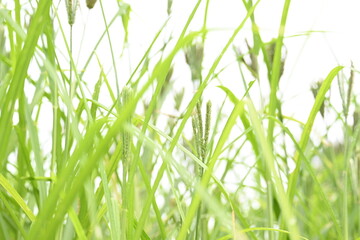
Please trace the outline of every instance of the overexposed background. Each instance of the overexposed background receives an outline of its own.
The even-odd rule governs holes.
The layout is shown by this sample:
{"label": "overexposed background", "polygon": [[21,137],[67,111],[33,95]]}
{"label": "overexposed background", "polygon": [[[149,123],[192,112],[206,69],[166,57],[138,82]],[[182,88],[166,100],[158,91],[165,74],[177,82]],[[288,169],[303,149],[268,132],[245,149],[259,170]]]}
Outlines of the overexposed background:
{"label": "overexposed background", "polygon": [[[283,101],[283,114],[305,122],[314,100],[310,87],[315,82],[326,77],[330,70],[337,65],[342,65],[350,67],[352,61],[356,70],[360,62],[360,37],[358,24],[360,20],[360,2],[355,0],[292,0],[290,7],[284,41],[287,51],[287,55],[284,75],[280,81],[280,92],[279,96]],[[131,73],[157,33],[168,18],[167,11],[167,0],[136,0],[125,2],[130,4],[132,10],[129,25],[129,45],[122,53],[124,33],[119,16],[109,30],[116,59],[117,73],[120,87],[126,83]],[[240,23],[245,16],[245,11],[242,2],[238,0],[210,0],[208,19],[207,25],[209,29],[206,42],[203,74],[206,75],[207,71],[227,41],[232,32]],[[76,22],[73,27],[74,31],[73,43],[74,47],[73,54],[80,70],[105,28],[99,0],[92,10],[88,10],[84,1],[80,1],[79,10],[76,17]],[[261,0],[255,12],[256,18],[264,42],[269,41],[277,36],[278,28],[284,1],[272,0]],[[154,58],[159,58],[159,54],[154,53],[172,36],[174,42],[196,2],[192,0],[173,0],[172,13],[164,31],[154,48],[153,54]],[[244,91],[234,53],[230,48],[217,70],[227,67],[219,76],[221,83],[231,89],[241,98]],[[187,90],[191,87],[190,72],[184,57],[181,53],[175,58],[174,83],[174,90],[185,86]],[[108,75],[109,79],[115,79],[108,40],[105,36],[96,52],[96,54]],[[97,61],[94,57],[83,78],[91,85],[98,79],[100,69]],[[205,92],[205,98],[218,97],[212,101],[219,100],[219,104],[225,96],[221,90],[217,88],[218,80],[213,80]],[[108,23],[116,15],[117,5],[116,0],[101,1]],[[252,97],[256,100],[260,87],[263,99],[268,95],[269,88],[265,73],[259,84],[253,87],[251,91]],[[234,44],[246,51],[244,39],[248,39],[251,45],[251,27],[248,23],[239,34],[237,40]],[[205,4],[204,0],[189,30],[200,31],[202,24]],[[58,12],[66,33],[69,31],[66,18],[65,1],[58,2]],[[337,91],[333,91],[332,96],[333,104],[342,107]],[[332,129],[334,141],[341,140],[341,134]],[[293,132],[300,134],[301,130],[296,124],[289,123],[289,127],[294,126]],[[58,38],[58,48],[66,53],[62,39]],[[321,136],[324,125],[319,123],[315,132]],[[172,115],[171,108],[161,110]],[[343,72],[348,77],[350,69],[346,68]],[[262,100],[258,98],[258,107],[262,105]],[[329,122],[333,122],[333,116],[329,115]],[[358,84],[355,77],[355,91]],[[64,67],[68,59],[64,58]],[[249,74],[249,81],[253,80]]]}
{"label": "overexposed background", "polygon": [[[281,79],[279,96],[283,102],[282,109],[284,115],[293,117],[305,123],[314,101],[310,88],[315,82],[325,78],[332,68],[338,65],[343,65],[347,67],[342,73],[349,77],[351,62],[356,70],[360,64],[360,36],[359,31],[360,13],[360,2],[356,0],[292,0],[287,22],[284,42],[287,52],[285,71]],[[108,24],[115,16],[116,20],[109,29],[115,60],[117,76],[113,67],[108,39],[106,35],[95,52],[96,56],[92,60],[83,77],[91,90],[99,77],[101,66],[104,70],[115,91],[117,77],[120,88],[125,85],[135,67],[164,23],[169,19],[164,30],[151,53],[150,69],[160,57],[159,51],[168,40],[173,45],[197,1],[191,0],[173,0],[172,12],[169,18],[167,11],[167,0],[141,0],[123,1],[130,5],[132,9],[128,28],[129,32],[128,46],[124,46],[124,33],[121,19],[117,14],[117,0],[99,0],[91,11],[86,8],[85,0],[80,0],[73,31],[73,57],[80,73],[100,37],[105,32],[105,24],[102,12],[103,10]],[[203,74],[205,77],[213,62],[219,54],[235,28],[240,24],[246,14],[241,0],[210,0],[207,26],[209,30],[205,44],[205,53],[203,67]],[[234,52],[230,47],[215,72],[222,70],[217,79],[213,79],[204,92],[204,99],[211,99],[215,108],[222,103],[226,95],[217,86],[221,84],[229,88],[240,98],[245,93]],[[274,0],[262,0],[255,11],[256,19],[264,42],[268,42],[277,36],[284,1]],[[69,42],[69,28],[65,4],[65,0],[54,0],[53,5],[54,24],[57,31],[56,46],[64,57],[60,61],[62,69],[69,74],[68,56],[64,39],[61,35],[60,25],[65,32],[65,37]],[[174,92],[186,87],[186,97],[181,109],[186,108],[187,103],[195,90],[191,81],[190,68],[186,65],[184,55],[181,51],[175,58],[173,81]],[[333,123],[336,116],[328,114],[325,121],[319,115],[316,121],[312,141],[321,141],[327,125],[334,125],[329,131],[330,140],[335,143],[342,140],[342,130]],[[259,84],[254,84],[250,92],[258,109],[262,109],[269,93],[269,86],[264,67],[260,62],[261,73]],[[50,150],[51,128],[50,124],[51,113],[39,119],[40,133],[44,145],[48,144]],[[233,44],[246,52],[245,38],[251,43],[252,31],[248,21]],[[193,32],[201,29],[204,15],[205,1],[203,1],[190,27]],[[330,98],[335,107],[341,108],[341,103],[335,80]],[[285,123],[296,137],[300,137],[301,129],[299,124],[290,121]],[[166,114],[179,114],[174,112],[170,101],[160,111]],[[107,95],[101,95],[100,101],[111,106],[111,101]],[[355,75],[354,91],[359,93],[358,79]],[[2,2],[10,9],[13,1],[6,1]],[[30,69],[28,74],[40,74],[33,69]],[[224,108],[230,113],[232,105],[230,104]],[[248,73],[246,82],[254,80]],[[185,134],[191,135],[191,126]],[[150,91],[146,98],[151,99]],[[27,1],[22,4],[30,6]]]}
{"label": "overexposed background", "polygon": [[[338,65],[347,66],[341,74],[349,77],[351,62],[356,70],[360,64],[360,36],[359,31],[360,13],[360,2],[356,0],[292,0],[286,28],[284,42],[287,52],[284,74],[280,80],[280,90],[278,96],[283,103],[282,108],[283,114],[305,123],[314,101],[310,88],[315,82],[325,78],[332,68]],[[173,0],[172,13],[169,18],[167,11],[167,0],[138,0],[126,1],[132,8],[128,29],[129,33],[128,45],[124,46],[124,32],[121,19],[117,14],[117,0],[98,0],[93,10],[88,10],[84,0],[80,0],[73,31],[73,58],[76,63],[78,72],[82,72],[84,65],[107,26],[115,16],[116,21],[108,28],[113,49],[111,50],[107,36],[101,41],[89,66],[86,70],[83,79],[91,90],[98,79],[102,66],[116,93],[116,77],[121,88],[125,85],[133,71],[161,27],[169,20],[151,52],[150,71],[160,56],[159,51],[167,41],[173,46],[196,2],[192,0]],[[216,59],[235,29],[247,14],[241,0],[210,0],[207,26],[209,30],[205,44],[205,52],[202,75],[206,76],[212,63]],[[232,90],[240,99],[245,92],[233,49],[229,48],[215,72],[219,74],[216,79],[212,79],[204,94],[205,100],[211,99],[214,107],[214,116],[219,112],[215,111],[227,96],[217,86],[221,84]],[[284,0],[262,0],[255,11],[256,19],[263,41],[267,42],[277,37]],[[57,37],[56,43],[61,67],[65,73],[69,74],[69,57],[66,46],[70,38],[65,1],[54,0],[52,10]],[[175,58],[173,80],[174,93],[184,87],[187,93],[181,110],[184,110],[195,90],[192,83],[190,69],[186,64],[184,54],[180,52]],[[315,142],[324,141],[323,135],[328,132],[330,144],[341,142],[343,137],[342,128],[334,122],[336,118],[335,114],[327,113],[325,120],[318,114],[311,140]],[[50,158],[51,144],[51,116],[52,105],[44,101],[42,109],[48,108],[48,114],[42,114],[38,121],[40,139],[45,157]],[[260,63],[260,81],[250,89],[251,98],[255,101],[257,109],[261,112],[267,102],[269,91],[269,85],[263,64]],[[241,31],[233,44],[246,52],[245,38],[251,43],[252,33],[249,21]],[[236,168],[237,172],[232,172],[227,175],[225,185],[235,191],[240,178],[244,177],[248,168]],[[202,26],[205,4],[204,0],[189,29],[198,32]],[[171,98],[160,110],[162,114],[157,126],[170,114],[176,116],[180,113],[174,112]],[[255,160],[250,148],[245,147],[238,162],[251,166]],[[341,102],[335,79],[331,93],[331,103],[341,110]],[[298,140],[302,130],[301,125],[291,121],[285,121],[285,124]],[[102,94],[99,101],[109,107],[113,104],[108,95]],[[189,138],[193,135],[190,122],[183,133]],[[231,140],[243,133],[240,128],[234,127]],[[222,113],[229,115],[233,106],[229,102]],[[37,66],[28,70],[30,75],[40,74]],[[358,77],[355,75],[354,91],[359,93]],[[247,188],[245,198],[252,199],[251,188]],[[14,4],[12,0],[3,1],[9,9]],[[251,74],[245,75],[247,83],[254,80]],[[114,70],[111,55],[113,51],[115,58],[116,73]],[[250,176],[244,184],[252,185]],[[292,155],[291,143],[289,145],[288,155]],[[146,96],[148,101],[151,97],[150,90]],[[27,1],[21,1],[26,6],[31,7]],[[141,105],[136,113],[142,114]],[[29,87],[28,94],[35,90]],[[248,201],[252,204],[260,204],[255,201]],[[63,38],[61,28],[63,28],[65,35]],[[327,132],[327,126],[332,126]],[[101,11],[105,13],[105,20]],[[231,182],[237,183],[231,186]]]}

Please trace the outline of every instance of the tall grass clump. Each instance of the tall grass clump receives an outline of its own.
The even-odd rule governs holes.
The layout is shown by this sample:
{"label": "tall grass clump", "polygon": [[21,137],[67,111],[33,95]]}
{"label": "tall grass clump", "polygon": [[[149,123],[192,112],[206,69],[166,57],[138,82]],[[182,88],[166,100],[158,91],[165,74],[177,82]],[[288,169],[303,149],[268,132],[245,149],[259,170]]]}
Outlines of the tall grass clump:
{"label": "tall grass clump", "polygon": [[[212,28],[210,19],[218,17],[211,8],[220,1],[193,1],[180,27],[176,24],[178,8],[184,2],[171,0],[164,3],[162,22],[152,34],[152,38],[137,45],[137,4],[131,1],[66,0],[60,4],[50,0],[0,1],[0,239],[254,239],[345,239],[360,239],[360,106],[357,89],[357,63],[346,66],[335,65],[312,86],[307,87],[313,98],[304,118],[298,119],[283,109],[289,103],[282,98],[283,89],[281,83],[290,76],[287,54],[293,50],[285,46],[293,39],[286,36],[291,0],[284,0],[276,34],[268,38],[257,21],[261,1],[244,0],[231,30]],[[332,131],[342,129],[338,142],[332,141]],[[211,46],[212,38],[221,35],[223,40]],[[325,129],[321,137],[316,134],[319,125]],[[92,24],[93,17],[98,15],[96,30]]]}

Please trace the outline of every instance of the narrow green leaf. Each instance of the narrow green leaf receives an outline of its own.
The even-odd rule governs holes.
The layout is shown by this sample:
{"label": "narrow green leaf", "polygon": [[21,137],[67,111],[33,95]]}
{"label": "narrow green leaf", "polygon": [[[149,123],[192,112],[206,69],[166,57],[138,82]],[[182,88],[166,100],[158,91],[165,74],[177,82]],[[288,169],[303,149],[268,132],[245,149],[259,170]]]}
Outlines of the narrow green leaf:
{"label": "narrow green leaf", "polygon": [[[330,88],[332,82],[335,77],[343,68],[343,66],[338,66],[331,70],[331,71],[323,82],[319,91],[316,97],[315,102],[312,108],[307,121],[306,122],[300,140],[299,145],[303,152],[305,152],[305,149],[308,143],[315,118],[320,109],[323,102],[324,102],[325,96],[327,92]],[[302,160],[300,153],[297,151],[294,156],[294,160],[296,164],[296,167],[294,171],[290,176],[289,180],[288,189],[287,191],[290,201],[292,201],[296,191],[296,186],[300,171]]]}
{"label": "narrow green leaf", "polygon": [[1,174],[0,175],[0,184],[13,198],[18,204],[31,221],[33,221],[35,220],[35,216],[22,198],[18,193],[12,186],[5,177]]}
{"label": "narrow green leaf", "polygon": [[70,208],[68,212],[70,218],[76,232],[79,240],[87,240],[87,238],[84,230],[74,209],[72,208]]}
{"label": "narrow green leaf", "polygon": [[49,13],[50,7],[53,1],[49,0],[39,0],[38,7],[34,15],[30,24],[27,36],[25,40],[24,46],[18,57],[15,69],[13,78],[10,85],[9,89],[6,95],[4,103],[1,107],[0,128],[0,136],[2,136],[2,143],[0,146],[0,171],[3,171],[4,166],[3,165],[6,158],[7,160],[6,151],[8,144],[10,135],[12,128],[12,121],[16,99],[17,99],[20,92],[23,88],[25,79],[27,75],[27,71],[31,60],[33,57],[38,40],[39,37],[42,32],[43,28],[47,22],[45,21],[46,17]]}
{"label": "narrow green leaf", "polygon": [[[211,177],[213,170],[218,159],[222,151],[222,149],[226,142],[230,133],[232,128],[236,122],[236,120],[240,113],[243,109],[243,102],[239,101],[234,107],[233,111],[229,117],[216,146],[214,152],[209,161],[208,168],[205,172],[201,181],[201,188],[206,189]],[[189,228],[197,211],[199,205],[202,198],[201,192],[196,192],[194,196],[188,211],[185,219],[183,223],[178,236],[177,237],[178,240],[185,239]]]}
{"label": "narrow green leaf", "polygon": [[[283,44],[283,40],[285,32],[285,28],[291,0],[285,0],[282,15],[277,37],[276,42],[275,53],[272,65],[270,84],[271,88],[270,92],[269,115],[271,116],[275,116],[275,111],[278,106],[279,102],[277,97],[278,85],[280,76],[281,66],[281,56],[282,58],[281,52]],[[269,141],[272,145],[273,139],[274,123],[272,119],[269,119],[268,134]]]}

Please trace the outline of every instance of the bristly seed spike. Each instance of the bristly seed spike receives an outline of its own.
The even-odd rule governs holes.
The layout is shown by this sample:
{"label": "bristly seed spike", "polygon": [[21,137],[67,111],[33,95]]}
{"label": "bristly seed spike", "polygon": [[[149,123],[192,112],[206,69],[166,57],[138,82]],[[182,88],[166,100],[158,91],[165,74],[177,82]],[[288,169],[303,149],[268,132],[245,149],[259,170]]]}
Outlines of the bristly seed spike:
{"label": "bristly seed spike", "polygon": [[208,101],[206,107],[205,125],[205,130],[204,141],[204,145],[207,152],[207,146],[210,133],[211,116],[211,108],[212,106],[211,101]]}
{"label": "bristly seed spike", "polygon": [[87,7],[90,9],[92,9],[97,1],[98,0],[86,0]]}
{"label": "bristly seed spike", "polygon": [[78,5],[78,0],[66,0],[65,3],[66,3],[66,7],[68,16],[68,21],[69,25],[73,25],[75,21],[76,12]]}

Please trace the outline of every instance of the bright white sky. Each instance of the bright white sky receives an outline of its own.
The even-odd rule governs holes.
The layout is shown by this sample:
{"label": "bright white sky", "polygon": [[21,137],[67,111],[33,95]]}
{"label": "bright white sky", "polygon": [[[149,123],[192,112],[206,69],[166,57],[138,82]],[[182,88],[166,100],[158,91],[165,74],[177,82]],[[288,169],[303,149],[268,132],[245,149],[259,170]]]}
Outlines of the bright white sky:
{"label": "bright white sky", "polygon": [[[353,61],[355,68],[359,68],[360,62],[360,0],[292,0],[286,28],[285,44],[288,52],[284,75],[280,82],[280,96],[283,101],[283,114],[305,122],[312,106],[314,99],[310,91],[311,84],[317,80],[325,78],[332,68],[340,64],[349,67]],[[129,23],[129,47],[123,58],[119,58],[121,53],[124,35],[122,25],[119,19],[110,29],[111,39],[116,57],[116,64],[121,87],[128,79],[130,74],[167,18],[167,0],[129,0],[132,10],[131,19]],[[210,6],[208,20],[209,33],[205,48],[204,74],[218,55],[235,28],[246,15],[241,0],[210,0]],[[86,8],[85,0],[81,0],[74,27],[73,48],[74,59],[77,59],[78,69],[82,68],[85,62],[105,28],[99,0],[91,11]],[[280,18],[284,0],[262,0],[255,12],[257,21],[264,41],[269,41],[277,35]],[[196,1],[192,0],[174,0],[172,16],[165,31],[154,49],[159,49],[164,41],[171,35],[177,36],[181,30]],[[233,52],[230,48],[217,70],[227,65],[228,69],[219,75],[222,84],[234,91],[240,98],[244,91]],[[180,53],[175,60],[174,83],[174,90],[179,89],[184,86],[189,90],[192,86],[190,72],[185,63],[184,56]],[[103,42],[96,52],[97,57],[108,74],[109,80],[114,80],[108,39],[104,38]],[[224,93],[216,87],[220,83],[215,79],[205,92],[205,98],[211,98],[214,106],[219,105],[223,101]],[[47,119],[39,119],[41,141],[51,149],[51,126],[49,126],[51,114],[48,114]],[[95,57],[83,78],[90,85],[95,84],[99,76],[99,65]],[[102,0],[108,23],[112,19],[118,9],[116,0]],[[59,6],[58,11],[65,33],[69,32],[64,0],[54,0],[54,5]],[[244,38],[251,39],[251,27],[247,25],[240,33],[235,45],[240,46],[245,51]],[[63,69],[68,65],[68,58],[64,42],[59,31],[56,45],[65,57],[61,60]],[[191,30],[199,30],[202,24],[205,0],[199,10],[194,22],[191,26]],[[314,133],[320,139],[324,132],[324,125],[320,116],[317,116]],[[339,141],[342,137],[341,127],[329,130],[332,134],[332,141]],[[286,124],[298,139],[301,131],[298,124],[287,122]],[[265,98],[268,91],[267,79],[263,78],[260,82],[261,90]],[[333,90],[332,103],[341,106],[336,86]],[[255,84],[250,94],[255,100],[259,95],[259,86]],[[355,79],[354,89],[359,94],[359,85],[357,75]],[[165,106],[162,112],[171,114],[172,109]],[[14,1],[6,1],[9,8]],[[343,72],[349,77],[349,68]],[[192,94],[191,90],[187,92],[189,98]],[[260,109],[261,101],[257,101],[257,105]],[[54,26],[59,26],[56,18]],[[309,31],[315,31],[309,35],[305,33]],[[248,82],[254,80],[250,76]],[[231,106],[227,106],[230,114]],[[229,176],[233,179],[239,176]],[[49,105],[49,112],[53,108]],[[329,122],[333,121],[329,115]],[[107,100],[105,95],[103,102]]]}
{"label": "bright white sky", "polygon": [[[288,52],[284,75],[280,82],[280,96],[283,101],[283,114],[294,117],[301,121],[306,121],[314,99],[309,89],[312,83],[320,79],[325,78],[332,68],[339,64],[349,67],[352,60],[356,69],[360,63],[360,36],[359,32],[360,14],[360,0],[292,0],[286,28],[286,34],[285,44]],[[129,49],[123,53],[125,57],[119,58],[121,53],[124,35],[122,25],[119,18],[110,29],[111,38],[114,50],[120,86],[123,86],[128,79],[130,72],[136,65],[148,47],[157,32],[167,19],[167,0],[129,0],[132,10],[131,19],[129,23]],[[239,25],[246,14],[241,0],[210,0],[208,23],[209,32],[205,48],[204,75],[218,55],[235,27]],[[73,48],[74,59],[76,59],[80,70],[105,28],[99,0],[91,11],[86,8],[85,0],[81,0],[74,27]],[[257,21],[264,41],[269,41],[277,35],[284,0],[262,0],[255,12]],[[192,0],[174,0],[172,16],[163,35],[161,35],[155,49],[159,49],[171,34],[177,37],[196,2]],[[219,75],[222,84],[231,89],[241,98],[244,91],[232,49],[229,50],[217,70],[228,65],[228,69]],[[179,54],[176,59],[174,78],[174,89],[191,86],[190,72],[185,63],[183,54]],[[108,39],[104,38],[96,53],[110,80],[114,78]],[[220,104],[224,96],[223,92],[216,87],[220,83],[215,79],[205,92],[205,98],[212,98]],[[99,65],[95,57],[84,76],[86,82],[94,84],[99,75]],[[117,12],[117,0],[101,0],[108,23]],[[59,6],[58,11],[65,33],[69,32],[64,0],[54,0],[54,5]],[[240,33],[235,45],[240,46],[245,51],[244,38],[251,39],[251,31],[249,23]],[[205,0],[203,0],[202,6],[198,11],[194,23],[190,26],[191,30],[199,30],[202,24]],[[63,60],[63,67],[67,66],[68,59],[60,31],[56,46],[66,56]],[[268,91],[267,79],[260,79],[261,91],[265,98]],[[341,103],[335,87],[332,95],[333,103],[340,107]],[[258,85],[254,86],[250,93],[254,99],[260,95]],[[321,137],[323,124],[318,116],[318,123],[316,131]],[[296,124],[289,126],[297,136],[301,131]],[[342,138],[335,130],[334,134],[334,141]],[[160,110],[166,113],[171,113],[171,108]],[[356,77],[354,89],[359,89]],[[348,76],[349,68],[343,72]],[[8,1],[8,8],[14,2]],[[309,35],[305,33],[309,31],[315,31]],[[260,100],[256,103],[260,109]],[[251,76],[247,81],[252,81]],[[190,91],[187,96],[192,96]],[[59,23],[55,20],[55,26]]]}
{"label": "bright white sky", "polygon": [[[360,62],[360,36],[359,31],[360,13],[360,2],[356,0],[292,0],[289,12],[285,43],[288,53],[285,73],[280,83],[281,97],[284,101],[283,113],[305,122],[313,102],[314,98],[309,90],[312,83],[326,76],[332,68],[339,64],[349,67],[352,60],[356,69]],[[129,68],[133,69],[145,51],[155,35],[167,18],[166,10],[167,0],[134,0],[129,2],[133,10],[129,27],[130,31],[129,42],[129,58],[117,59],[118,73],[123,84],[129,76]],[[210,0],[210,6],[208,20],[208,27],[213,30],[208,34],[207,44],[205,48],[204,74],[217,56],[234,29],[241,21],[245,15],[243,4],[241,0]],[[75,26],[74,49],[78,49],[82,44],[79,63],[90,54],[87,50],[92,49],[104,27],[99,1],[91,11],[86,10],[85,0],[80,2],[80,8]],[[262,0],[256,11],[256,18],[264,41],[268,41],[277,36],[279,22],[284,1],[274,0]],[[171,33],[177,36],[193,7],[196,1],[192,0],[174,0],[173,7],[173,14],[165,33],[160,38],[158,48],[166,40]],[[233,52],[230,48],[218,69],[230,63],[229,69],[219,76],[223,84],[232,89],[241,96],[243,90]],[[175,88],[190,84],[190,73],[184,62],[183,56],[179,56],[175,71]],[[123,33],[121,24],[119,20],[110,30],[115,52],[120,55],[122,44]],[[103,47],[96,53],[107,70],[111,69],[111,62],[107,40],[105,38]],[[108,23],[117,9],[115,0],[102,1]],[[199,10],[194,23],[190,26],[192,30],[199,30],[202,23],[205,0]],[[244,36],[251,40],[251,28],[247,25],[239,34],[238,42],[234,44],[244,47]],[[223,96],[222,92],[216,87],[220,83],[216,81],[206,91],[209,96]],[[262,79],[261,92],[266,95],[268,90],[267,79]],[[90,73],[86,75],[91,81],[97,79],[98,75]],[[65,9],[63,1],[60,5],[60,13],[64,14]],[[258,90],[255,86],[252,92],[255,99]],[[93,60],[94,70],[98,67],[97,63]],[[85,27],[85,31],[84,40],[80,41]],[[309,35],[305,34],[309,31],[316,31]],[[335,90],[332,98],[337,99]],[[350,73],[347,68],[344,74]],[[127,65],[130,58],[131,66]]]}

